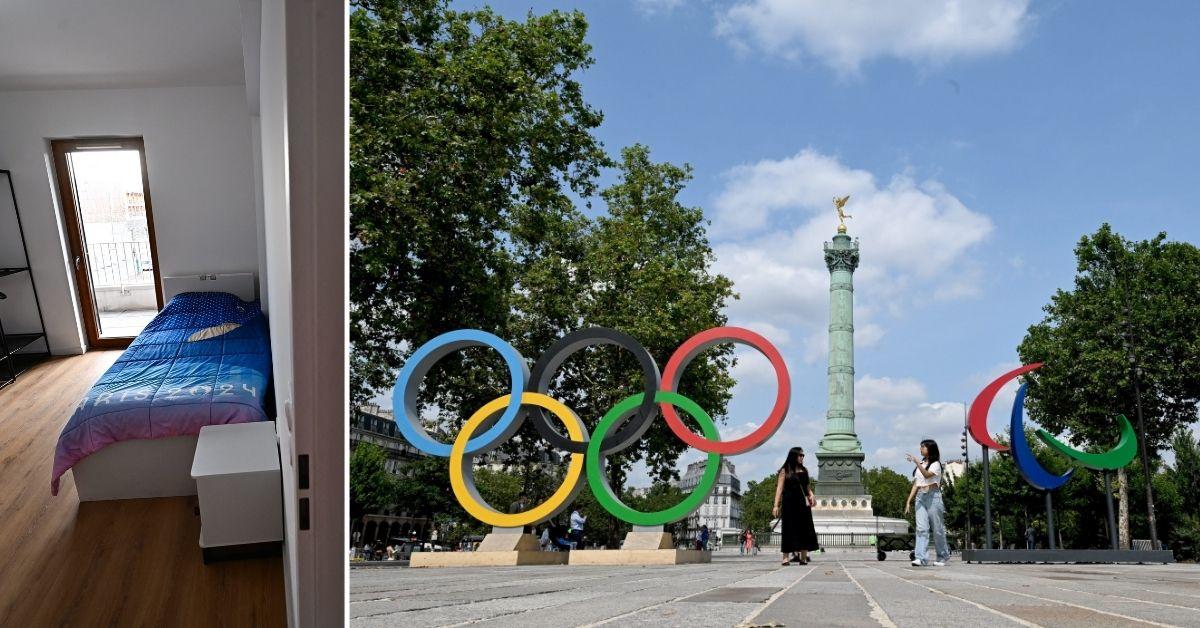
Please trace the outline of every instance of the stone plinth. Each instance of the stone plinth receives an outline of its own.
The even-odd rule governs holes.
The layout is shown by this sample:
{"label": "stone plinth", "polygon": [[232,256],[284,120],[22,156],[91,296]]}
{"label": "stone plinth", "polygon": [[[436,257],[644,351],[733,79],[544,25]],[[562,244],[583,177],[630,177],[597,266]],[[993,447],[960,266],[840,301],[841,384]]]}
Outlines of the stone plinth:
{"label": "stone plinth", "polygon": [[525,534],[521,528],[510,529],[495,528],[480,543],[476,551],[470,552],[414,552],[410,557],[410,567],[504,566],[566,564],[568,560],[567,552],[553,552],[541,551],[538,541],[530,534]]}
{"label": "stone plinth", "polygon": [[862,513],[850,510],[828,509],[824,511],[814,511],[814,526],[818,535],[841,534],[905,534],[910,531],[908,520],[885,517],[875,517],[870,512]]}
{"label": "stone plinth", "polygon": [[627,535],[620,550],[575,550],[570,553],[569,565],[672,565],[711,562],[711,552],[706,550],[688,550],[674,549],[672,535],[658,526],[647,527],[636,526]]}
{"label": "stone plinth", "polygon": [[673,565],[711,562],[711,552],[706,550],[659,549],[649,550],[627,549],[618,550],[575,550],[570,552],[569,565]]}
{"label": "stone plinth", "polygon": [[555,565],[568,563],[568,553],[533,550],[520,550],[522,551],[428,552],[416,552],[411,555],[409,567],[470,567],[493,566]]}

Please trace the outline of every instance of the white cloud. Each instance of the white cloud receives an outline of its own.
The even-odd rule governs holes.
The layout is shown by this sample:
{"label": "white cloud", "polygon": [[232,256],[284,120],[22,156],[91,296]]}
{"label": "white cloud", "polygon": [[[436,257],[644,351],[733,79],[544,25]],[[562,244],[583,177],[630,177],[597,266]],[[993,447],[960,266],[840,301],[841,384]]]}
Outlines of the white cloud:
{"label": "white cloud", "polygon": [[1027,0],[863,0],[849,2],[831,2],[823,0],[742,0],[717,12],[716,32],[741,52],[757,51],[791,60],[814,57],[842,74],[856,74],[863,62],[882,57],[897,58],[924,65],[939,65],[956,58],[974,57],[1007,52],[1016,47],[1033,20]]}
{"label": "white cloud", "polygon": [[909,407],[925,400],[927,396],[925,388],[920,382],[912,378],[873,377],[869,375],[864,375],[856,381],[855,386],[856,409],[860,411],[883,410],[896,410]]}
{"label": "white cloud", "polygon": [[846,166],[836,158],[807,148],[790,157],[734,167],[725,173],[725,185],[714,201],[712,234],[721,238],[715,246],[715,270],[731,278],[740,298],[728,306],[731,322],[758,321],[791,331],[806,344],[798,354],[807,363],[818,362],[826,355],[829,279],[822,252],[823,243],[834,234],[838,221],[830,200],[836,195],[849,194],[849,234],[862,239],[861,265],[855,274],[856,348],[870,347],[880,341],[887,331],[876,318],[878,312],[902,317],[911,303],[932,299],[947,300],[977,295],[982,275],[968,258],[969,249],[984,240],[994,227],[990,218],[967,207],[937,180],[918,181],[904,172],[881,184],[871,172]]}
{"label": "white cloud", "polygon": [[684,0],[633,0],[638,11],[646,15],[653,15],[661,13],[668,13],[683,5]]}

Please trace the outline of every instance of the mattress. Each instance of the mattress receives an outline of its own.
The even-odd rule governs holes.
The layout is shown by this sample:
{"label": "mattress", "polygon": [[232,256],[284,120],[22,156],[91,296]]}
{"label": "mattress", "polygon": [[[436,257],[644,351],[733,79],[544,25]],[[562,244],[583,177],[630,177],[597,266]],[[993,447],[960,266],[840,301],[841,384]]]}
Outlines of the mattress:
{"label": "mattress", "polygon": [[176,295],[87,393],[60,434],[55,453],[51,490],[57,496],[61,476],[78,462],[109,445],[123,441],[197,435],[203,426],[269,420],[264,401],[271,378],[270,347],[267,324],[257,301],[247,302],[227,293],[193,292]]}

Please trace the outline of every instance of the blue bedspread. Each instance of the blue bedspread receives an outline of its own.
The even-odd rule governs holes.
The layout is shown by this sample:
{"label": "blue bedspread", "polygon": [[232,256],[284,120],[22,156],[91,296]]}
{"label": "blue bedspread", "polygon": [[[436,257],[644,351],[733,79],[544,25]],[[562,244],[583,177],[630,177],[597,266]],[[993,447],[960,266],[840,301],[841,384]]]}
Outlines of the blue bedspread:
{"label": "blue bedspread", "polygon": [[[143,331],[86,395],[61,433],[56,450],[51,489],[57,495],[61,475],[84,458],[115,442],[137,439],[152,439],[198,434],[202,426],[268,420],[263,400],[271,379],[270,347],[267,324],[257,301],[248,303],[228,293],[207,292],[178,294]],[[230,331],[212,328],[227,323],[240,325]],[[204,330],[215,337],[188,340]]]}

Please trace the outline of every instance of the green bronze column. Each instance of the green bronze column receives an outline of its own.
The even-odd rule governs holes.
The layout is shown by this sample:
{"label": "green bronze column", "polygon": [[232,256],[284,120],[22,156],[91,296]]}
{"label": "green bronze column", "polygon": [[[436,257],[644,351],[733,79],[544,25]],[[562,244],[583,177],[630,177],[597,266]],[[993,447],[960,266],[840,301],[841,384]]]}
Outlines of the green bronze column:
{"label": "green bronze column", "polygon": [[864,458],[861,443],[856,434],[854,420],[853,274],[859,263],[859,243],[850,239],[843,223],[831,242],[825,243],[824,252],[826,265],[830,273],[830,305],[828,383],[829,402],[825,435],[819,443],[817,454],[819,472],[816,493],[823,496],[862,496],[866,494],[862,481],[862,463]]}

